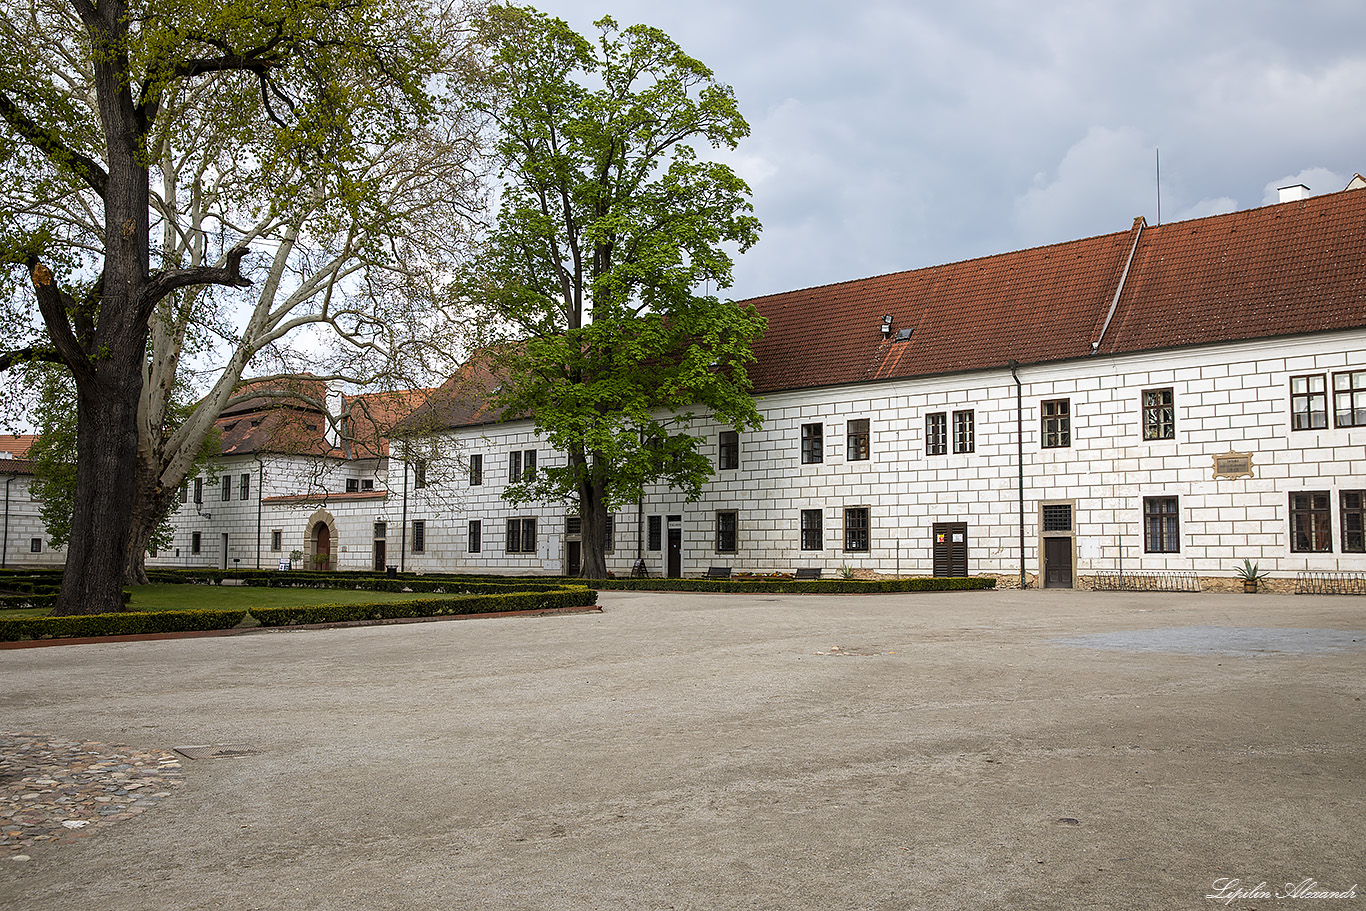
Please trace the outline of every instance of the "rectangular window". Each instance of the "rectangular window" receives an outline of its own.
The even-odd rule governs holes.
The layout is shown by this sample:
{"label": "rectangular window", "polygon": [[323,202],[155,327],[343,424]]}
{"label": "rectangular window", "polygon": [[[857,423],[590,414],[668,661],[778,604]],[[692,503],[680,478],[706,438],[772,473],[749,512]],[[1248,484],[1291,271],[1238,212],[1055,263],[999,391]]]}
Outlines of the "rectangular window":
{"label": "rectangular window", "polygon": [[481,550],[481,531],[482,525],[481,520],[471,520],[468,524],[468,552],[473,553],[479,553]]}
{"label": "rectangular window", "polygon": [[1047,532],[1063,532],[1072,531],[1073,527],[1072,518],[1072,507],[1068,504],[1045,504],[1041,506],[1042,520],[1042,531]]}
{"label": "rectangular window", "polygon": [[801,511],[801,550],[818,551],[823,549],[823,511],[819,509]]}
{"label": "rectangular window", "polygon": [[374,480],[369,478],[361,479],[360,486],[362,492],[370,492],[374,490]]}
{"label": "rectangular window", "polygon": [[348,493],[354,493],[359,492],[360,488],[359,478],[347,478],[345,484],[345,491]]}
{"label": "rectangular window", "polygon": [[1331,552],[1330,496],[1326,490],[1290,493],[1291,551],[1296,552]]}
{"label": "rectangular window", "polygon": [[1333,373],[1335,423],[1338,428],[1366,426],[1366,370]]}
{"label": "rectangular window", "polygon": [[604,550],[610,552],[614,550],[614,515],[608,514],[605,518],[603,534]]}
{"label": "rectangular window", "polygon": [[1178,497],[1146,497],[1143,502],[1144,506],[1144,531],[1145,553],[1179,553]]}
{"label": "rectangular window", "polygon": [[42,553],[42,538],[32,538],[30,542],[30,553]]}
{"label": "rectangular window", "polygon": [[182,481],[180,492],[180,502],[183,504],[188,503],[189,499],[189,480]]}
{"label": "rectangular window", "polygon": [[226,502],[232,500],[232,481],[230,476],[224,475],[219,480],[222,501]]}
{"label": "rectangular window", "polygon": [[509,483],[515,483],[520,482],[522,474],[522,455],[521,451],[513,451],[509,453],[509,472],[508,470]]}
{"label": "rectangular window", "polygon": [[844,509],[845,541],[845,551],[854,552],[868,552],[870,548],[870,510],[866,506],[857,508],[848,508]]}
{"label": "rectangular window", "polygon": [[425,552],[425,520],[414,520],[412,524],[412,549],[414,553],[421,553]]}
{"label": "rectangular window", "polygon": [[648,517],[647,522],[647,549],[651,551],[658,551],[662,550],[662,517],[658,515],[653,515]]}
{"label": "rectangular window", "polygon": [[1142,414],[1144,440],[1163,440],[1174,439],[1174,391],[1170,388],[1143,391],[1142,396],[1143,405]]}
{"label": "rectangular window", "polygon": [[738,432],[732,430],[719,433],[718,448],[718,470],[728,470],[738,468],[739,460],[739,445]]}
{"label": "rectangular window", "polygon": [[1291,406],[1293,430],[1314,429],[1324,429],[1327,425],[1327,398],[1325,378],[1323,374],[1291,377]]}
{"label": "rectangular window", "polygon": [[847,425],[847,444],[846,459],[850,461],[859,460],[868,460],[870,456],[870,419],[855,419],[849,421]]}
{"label": "rectangular window", "polygon": [[201,552],[202,542],[202,534],[199,532],[192,532],[191,551],[192,554],[198,554]]}
{"label": "rectangular window", "polygon": [[506,553],[515,553],[534,554],[536,550],[536,518],[523,518],[521,519],[507,519]]}
{"label": "rectangular window", "polygon": [[250,497],[250,474],[244,473],[240,475],[239,484],[239,500],[248,500]]}
{"label": "rectangular window", "polygon": [[426,472],[427,464],[426,460],[419,460],[414,463],[413,469],[414,473],[414,489],[422,489],[426,487]]}
{"label": "rectangular window", "polygon": [[1042,448],[1061,448],[1070,446],[1070,401],[1066,399],[1045,401],[1041,402],[1042,416]]}
{"label": "rectangular window", "polygon": [[282,550],[282,530],[277,530],[271,531],[271,551],[278,552]]}
{"label": "rectangular window", "polygon": [[975,414],[973,410],[953,411],[953,452],[957,454],[972,453],[975,449]]}
{"label": "rectangular window", "polygon": [[806,464],[823,463],[823,423],[809,423],[801,425],[801,463]]}
{"label": "rectangular window", "polygon": [[469,485],[476,486],[482,485],[483,466],[481,454],[472,454],[469,458]]}
{"label": "rectangular window", "polygon": [[387,523],[383,522],[375,522],[373,526],[373,539],[385,539],[387,535]]}
{"label": "rectangular window", "polygon": [[523,463],[522,480],[527,481],[532,479],[536,470],[536,450],[530,449],[523,452]]}
{"label": "rectangular window", "polygon": [[1342,533],[1342,549],[1344,553],[1366,553],[1366,491],[1358,490],[1346,490],[1340,492],[1340,498]]}
{"label": "rectangular window", "polygon": [[716,512],[716,535],[715,548],[717,554],[732,554],[737,552],[737,545],[738,514],[732,511]]}
{"label": "rectangular window", "polygon": [[926,414],[926,455],[944,455],[948,452],[947,437],[947,418],[944,412]]}

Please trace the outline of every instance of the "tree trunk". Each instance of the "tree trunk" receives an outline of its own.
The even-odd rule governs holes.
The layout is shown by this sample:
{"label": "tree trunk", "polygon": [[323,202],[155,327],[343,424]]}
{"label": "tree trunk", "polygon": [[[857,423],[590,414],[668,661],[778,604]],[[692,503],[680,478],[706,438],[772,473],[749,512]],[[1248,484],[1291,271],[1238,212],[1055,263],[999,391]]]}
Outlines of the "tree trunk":
{"label": "tree trunk", "polygon": [[606,558],[604,546],[604,535],[607,514],[605,484],[595,478],[592,468],[586,464],[586,457],[582,452],[570,454],[571,459],[585,466],[580,474],[581,480],[578,486],[583,555],[581,577],[587,579],[603,579],[607,577]]}

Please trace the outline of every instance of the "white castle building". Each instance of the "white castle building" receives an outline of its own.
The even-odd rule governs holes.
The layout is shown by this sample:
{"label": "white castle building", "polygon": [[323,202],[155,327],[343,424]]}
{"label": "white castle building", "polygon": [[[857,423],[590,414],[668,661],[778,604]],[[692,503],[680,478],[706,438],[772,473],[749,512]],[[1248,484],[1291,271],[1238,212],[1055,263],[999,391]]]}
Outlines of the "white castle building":
{"label": "white castle building", "polygon": [[[1343,192],[1309,198],[1303,188],[1289,188],[1278,205],[1154,227],[1138,218],[1128,231],[929,268],[763,297],[749,302],[769,321],[751,373],[763,428],[744,433],[703,421],[693,426],[716,472],[694,503],[661,485],[613,516],[608,567],[622,576],[641,558],[652,575],[698,575],[715,565],[760,572],[806,568],[886,575],[997,575],[1002,581],[1062,587],[1087,584],[1097,573],[1173,571],[1228,578],[1245,558],[1283,578],[1305,570],[1366,571],[1366,195],[1359,177]],[[297,550],[308,567],[557,575],[576,571],[582,550],[577,520],[561,506],[510,505],[501,494],[521,473],[559,461],[529,420],[500,420],[479,395],[494,380],[472,368],[445,386],[437,432],[461,469],[430,477],[425,462],[393,456],[377,421],[363,433],[328,430],[322,414],[295,413],[289,433],[260,429],[280,417],[253,405],[222,416],[225,455],[213,478],[190,482],[177,516],[176,546],[151,565],[275,568]],[[390,416],[420,399],[375,399]]]}

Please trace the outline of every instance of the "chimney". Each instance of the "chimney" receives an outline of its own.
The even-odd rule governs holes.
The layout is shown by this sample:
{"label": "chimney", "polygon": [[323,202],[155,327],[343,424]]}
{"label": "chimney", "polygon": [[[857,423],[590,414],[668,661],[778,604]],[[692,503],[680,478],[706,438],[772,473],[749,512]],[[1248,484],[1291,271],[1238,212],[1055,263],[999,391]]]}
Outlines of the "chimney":
{"label": "chimney", "polygon": [[1310,192],[1310,188],[1302,184],[1297,184],[1278,188],[1279,198],[1279,203],[1302,200],[1309,198]]}

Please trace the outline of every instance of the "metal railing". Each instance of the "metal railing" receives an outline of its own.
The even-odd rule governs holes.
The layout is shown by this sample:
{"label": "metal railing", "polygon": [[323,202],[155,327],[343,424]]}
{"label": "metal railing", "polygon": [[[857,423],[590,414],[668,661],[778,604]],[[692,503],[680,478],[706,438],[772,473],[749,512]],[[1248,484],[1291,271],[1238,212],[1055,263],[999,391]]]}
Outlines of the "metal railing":
{"label": "metal railing", "polygon": [[1195,572],[1161,571],[1130,573],[1115,570],[1097,570],[1094,574],[1094,590],[1107,591],[1201,592],[1199,576]]}
{"label": "metal railing", "polygon": [[1366,594],[1366,573],[1345,571],[1302,571],[1297,574],[1296,594]]}

